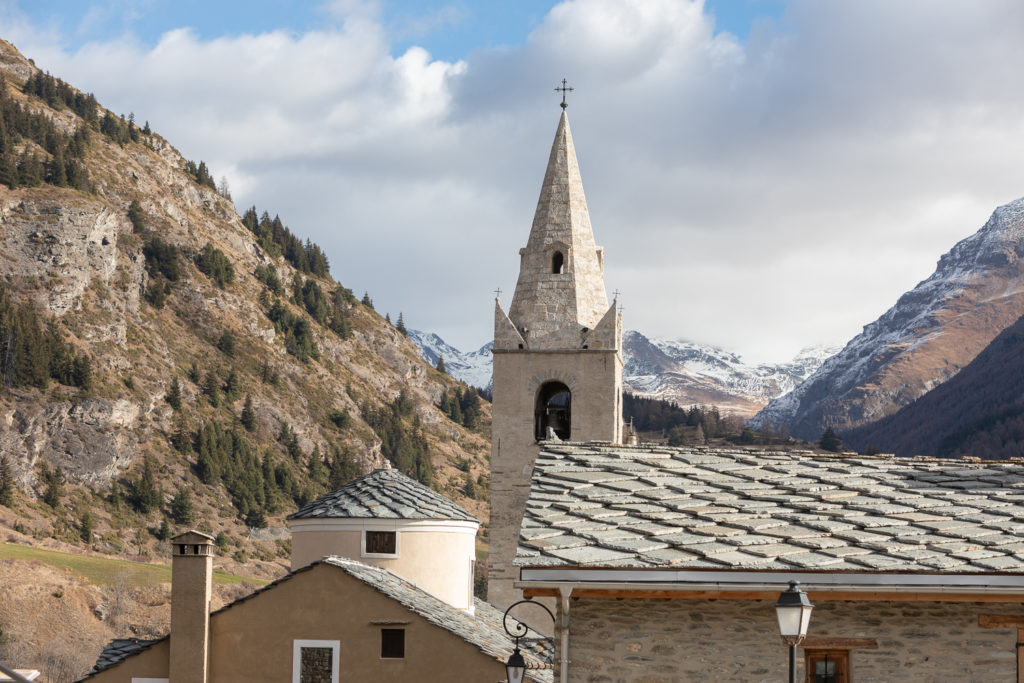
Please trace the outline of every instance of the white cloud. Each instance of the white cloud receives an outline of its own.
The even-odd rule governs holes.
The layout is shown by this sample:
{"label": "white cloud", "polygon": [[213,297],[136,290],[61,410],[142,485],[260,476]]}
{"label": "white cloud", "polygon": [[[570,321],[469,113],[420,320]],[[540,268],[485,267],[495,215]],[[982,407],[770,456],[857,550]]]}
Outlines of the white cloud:
{"label": "white cloud", "polygon": [[378,3],[348,2],[324,5],[338,26],[298,35],[283,31],[204,40],[187,30],[168,31],[153,48],[126,38],[65,53],[48,27],[31,27],[9,11],[0,12],[2,32],[44,68],[89,91],[117,112],[133,111],[193,159],[205,159],[217,176],[228,174],[236,201],[278,213],[295,231],[327,247],[336,277],[360,293],[368,289],[382,311],[403,312],[409,325],[437,331],[462,347],[474,347],[490,336],[490,296],[497,285],[511,293],[558,114],[555,86],[564,75],[574,87],[569,109],[597,240],[607,248],[607,287],[624,291],[627,325],[658,336],[683,336],[779,359],[814,341],[844,342],[932,270],[939,255],[982,224],[996,204],[1024,194],[1024,95],[1016,84],[1024,63],[1024,6],[1009,0],[983,3],[887,2],[827,3],[793,0],[782,20],[758,22],[745,45],[715,31],[700,2],[680,0],[577,0],[556,6],[520,48],[472,51],[462,63],[441,62],[415,46],[397,57],[389,52],[396,37]]}

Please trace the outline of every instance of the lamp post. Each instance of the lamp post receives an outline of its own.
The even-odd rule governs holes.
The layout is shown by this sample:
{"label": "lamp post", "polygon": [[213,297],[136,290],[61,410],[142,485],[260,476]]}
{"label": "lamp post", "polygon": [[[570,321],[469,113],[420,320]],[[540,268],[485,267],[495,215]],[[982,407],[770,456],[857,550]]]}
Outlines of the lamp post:
{"label": "lamp post", "polygon": [[795,683],[795,648],[803,640],[807,633],[810,618],[813,607],[806,594],[799,586],[799,581],[790,581],[788,589],[781,593],[775,605],[780,633],[783,639],[789,646],[789,683]]}
{"label": "lamp post", "polygon": [[526,669],[526,663],[519,648],[518,641],[528,633],[529,627],[523,622],[515,620],[514,629],[510,631],[507,619],[512,609],[521,604],[529,604],[542,608],[554,622],[555,618],[549,609],[541,603],[535,602],[531,599],[525,599],[514,603],[508,607],[503,616],[503,627],[507,634],[514,639],[514,650],[506,663],[507,683],[522,683]]}

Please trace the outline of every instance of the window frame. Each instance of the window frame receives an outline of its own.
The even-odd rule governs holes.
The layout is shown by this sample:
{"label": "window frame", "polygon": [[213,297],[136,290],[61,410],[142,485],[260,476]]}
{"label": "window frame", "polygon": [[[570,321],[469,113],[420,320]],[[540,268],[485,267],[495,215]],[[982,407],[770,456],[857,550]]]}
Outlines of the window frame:
{"label": "window frame", "polygon": [[805,676],[804,679],[806,683],[812,683],[814,673],[812,669],[812,661],[825,657],[837,663],[836,671],[837,675],[837,683],[850,683],[852,680],[850,662],[850,650],[846,649],[829,649],[804,649]]}
{"label": "window frame", "polygon": [[[380,659],[385,660],[405,660],[406,656],[406,640],[405,636],[406,632],[406,628],[390,627],[382,627],[380,630],[381,645],[380,652]],[[385,646],[384,637],[385,632],[401,633],[401,656],[385,656]]]}
{"label": "window frame", "polygon": [[[363,529],[361,532],[361,557],[368,558],[373,558],[396,559],[400,556],[400,534],[397,529]],[[386,533],[394,535],[394,541],[395,553],[375,553],[367,552],[367,533]]]}
{"label": "window frame", "polygon": [[292,683],[301,683],[301,656],[303,648],[332,648],[332,670],[331,679],[332,683],[339,683],[340,667],[340,640],[319,640],[295,639],[293,642],[293,670]]}

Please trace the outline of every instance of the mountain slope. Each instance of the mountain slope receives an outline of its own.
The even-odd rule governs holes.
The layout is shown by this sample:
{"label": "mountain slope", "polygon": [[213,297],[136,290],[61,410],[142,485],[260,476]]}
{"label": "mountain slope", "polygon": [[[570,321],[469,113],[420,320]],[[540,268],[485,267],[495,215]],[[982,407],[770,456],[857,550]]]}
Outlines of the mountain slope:
{"label": "mountain slope", "polygon": [[[328,275],[326,258],[319,248],[294,236],[279,219],[249,211],[243,219],[215,188],[206,165],[186,160],[160,135],[100,108],[93,98],[41,73],[9,44],[0,41],[1,99],[8,117],[0,138],[0,300],[8,300],[7,323],[15,341],[0,358],[0,448],[16,484],[17,496],[3,520],[33,534],[139,554],[155,546],[155,539],[136,530],[181,524],[169,505],[176,492],[189,490],[200,527],[246,539],[249,526],[280,525],[283,516],[325,488],[389,460],[486,518],[486,502],[464,496],[466,478],[486,476],[487,435],[483,429],[468,430],[448,419],[436,406],[456,382],[425,364],[410,341]],[[58,367],[34,376],[16,368],[61,362],[49,348],[66,345],[68,362],[79,361],[88,383],[59,378]],[[31,118],[36,129],[49,120],[56,129],[41,137],[17,132],[11,123]],[[268,560],[279,550],[271,543],[259,547]],[[37,502],[55,487],[57,492],[49,506]]]}
{"label": "mountain slope", "polygon": [[940,259],[934,274],[903,295],[891,309],[871,324],[796,389],[768,404],[752,421],[755,427],[768,420],[777,425],[784,422],[794,436],[816,440],[827,425],[841,432],[883,418],[955,375],[1001,332],[1024,313],[1024,198],[997,208],[985,225],[976,233],[958,243]]}
{"label": "mountain slope", "polygon": [[1024,415],[1024,316],[999,334],[974,360],[953,377],[892,415],[843,434],[844,441],[853,448],[863,449],[869,446],[899,455],[974,455],[972,444],[985,441],[985,457],[1022,457],[1024,448],[1017,433],[1010,439],[995,439],[994,428],[1014,422]]}

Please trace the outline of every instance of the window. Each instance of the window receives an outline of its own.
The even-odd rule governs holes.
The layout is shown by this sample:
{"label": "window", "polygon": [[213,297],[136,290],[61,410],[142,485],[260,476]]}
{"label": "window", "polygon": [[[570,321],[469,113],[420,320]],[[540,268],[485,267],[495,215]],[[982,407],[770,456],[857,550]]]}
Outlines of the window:
{"label": "window", "polygon": [[377,531],[367,530],[363,532],[363,541],[364,545],[363,552],[363,557],[397,557],[398,553],[397,542],[397,531]]}
{"label": "window", "polygon": [[564,263],[564,257],[561,251],[555,251],[552,257],[552,273],[557,274],[563,273]]}
{"label": "window", "polygon": [[471,559],[470,562],[468,594],[468,600],[467,604],[472,608],[474,605],[474,594],[476,575],[476,566],[477,564],[476,559]]}
{"label": "window", "polygon": [[807,650],[806,658],[807,683],[849,683],[849,652],[845,650]]}
{"label": "window", "polygon": [[293,645],[293,683],[338,683],[339,677],[340,641],[318,640],[294,640]]}
{"label": "window", "polygon": [[562,440],[570,439],[571,432],[571,393],[568,387],[560,382],[554,381],[545,383],[538,391],[535,412],[535,437],[538,441],[548,439],[552,436]]}
{"label": "window", "polygon": [[383,628],[381,631],[381,658],[394,659],[400,659],[404,658],[405,652],[405,629],[391,628]]}

